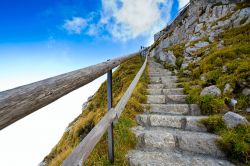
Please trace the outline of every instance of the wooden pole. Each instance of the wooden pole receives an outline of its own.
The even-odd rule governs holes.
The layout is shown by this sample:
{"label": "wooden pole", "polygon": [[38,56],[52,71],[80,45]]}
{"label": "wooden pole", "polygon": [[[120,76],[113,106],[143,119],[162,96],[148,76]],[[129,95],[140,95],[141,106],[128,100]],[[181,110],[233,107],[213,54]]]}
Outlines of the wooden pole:
{"label": "wooden pole", "polygon": [[125,61],[139,54],[135,53],[129,55],[117,58],[112,60],[71,72],[50,78],[40,81],[19,87],[6,91],[0,92],[0,130],[32,113],[56,100],[69,93],[87,84],[99,77],[105,74]]}

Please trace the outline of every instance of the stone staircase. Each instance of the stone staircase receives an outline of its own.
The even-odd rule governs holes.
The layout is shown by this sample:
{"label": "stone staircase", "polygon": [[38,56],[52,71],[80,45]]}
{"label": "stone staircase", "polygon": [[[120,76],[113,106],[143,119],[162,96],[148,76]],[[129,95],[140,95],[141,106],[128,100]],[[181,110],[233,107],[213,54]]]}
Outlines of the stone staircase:
{"label": "stone staircase", "polygon": [[199,120],[207,116],[200,116],[200,111],[198,106],[194,104],[186,104],[185,100],[186,96],[183,93],[183,88],[180,88],[180,84],[176,82],[179,80],[176,76],[172,76],[171,72],[163,68],[162,64],[156,63],[153,59],[149,59],[149,71],[150,83],[148,86],[148,96],[147,104],[144,105],[145,109],[145,113],[138,116],[137,117],[138,126],[132,129],[138,139],[138,144],[136,149],[129,152],[127,156],[131,166],[230,166],[234,165],[225,160],[225,154],[217,147],[215,142],[218,136],[206,132],[206,128],[202,124],[198,123]]}

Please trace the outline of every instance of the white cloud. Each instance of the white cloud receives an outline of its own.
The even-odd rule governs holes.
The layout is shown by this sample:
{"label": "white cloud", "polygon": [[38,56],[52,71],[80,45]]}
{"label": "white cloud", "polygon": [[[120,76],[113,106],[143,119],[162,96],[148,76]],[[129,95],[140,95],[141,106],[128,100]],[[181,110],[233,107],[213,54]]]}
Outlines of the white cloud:
{"label": "white cloud", "polygon": [[87,22],[84,18],[78,17],[73,17],[73,18],[69,20],[70,19],[65,20],[63,27],[65,29],[71,34],[81,34],[82,30],[87,26]]}
{"label": "white cloud", "polygon": [[109,33],[116,39],[124,41],[135,38],[139,36],[144,36],[152,38],[152,35],[163,28],[170,19],[170,14],[172,6],[172,0],[112,0],[106,1],[108,0],[102,0],[102,14],[101,19],[99,23],[105,26]]}
{"label": "white cloud", "polygon": [[179,9],[180,9],[185,6],[185,5],[189,3],[190,0],[178,0],[179,4]]}

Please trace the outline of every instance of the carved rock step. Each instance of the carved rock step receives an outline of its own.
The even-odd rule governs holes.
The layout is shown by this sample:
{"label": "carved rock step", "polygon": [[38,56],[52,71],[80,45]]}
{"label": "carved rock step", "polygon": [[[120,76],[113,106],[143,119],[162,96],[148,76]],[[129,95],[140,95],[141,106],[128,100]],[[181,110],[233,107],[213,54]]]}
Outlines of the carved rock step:
{"label": "carved rock step", "polygon": [[159,69],[164,69],[164,67],[163,66],[159,64],[154,64],[156,63],[152,64],[153,63],[149,64],[149,68],[152,69],[159,68],[157,69],[161,68]]}
{"label": "carved rock step", "polygon": [[198,105],[194,104],[189,104],[191,105],[185,104],[144,104],[143,106],[147,109],[149,109],[149,112],[152,113],[164,114],[181,115],[191,115],[196,116],[201,115],[200,109]]}
{"label": "carved rock step", "polygon": [[150,127],[152,128],[147,128],[139,126],[132,129],[138,138],[138,146],[142,148],[159,149],[164,150],[179,149],[183,151],[191,152],[199,154],[209,155],[215,157],[225,157],[224,153],[218,148],[216,144],[216,140],[219,138],[217,135],[200,132],[189,131],[185,131],[177,129]]}
{"label": "carved rock step", "polygon": [[206,127],[200,123],[199,122],[201,119],[206,118],[208,117],[206,116],[181,116],[175,115],[177,116],[170,115],[166,115],[148,114],[141,114],[143,115],[138,115],[136,118],[139,125],[148,127],[167,127],[181,129],[191,131],[198,131],[203,132],[207,131]]}
{"label": "carved rock step", "polygon": [[155,84],[160,83],[162,82],[161,77],[150,77],[150,83],[157,83]]}
{"label": "carved rock step", "polygon": [[186,103],[186,99],[187,95],[166,95],[166,103],[178,103],[183,104],[181,103]]}
{"label": "carved rock step", "polygon": [[134,150],[129,152],[127,156],[129,163],[132,166],[234,166],[230,162],[202,155],[186,154],[176,151],[164,151],[166,152],[160,151],[151,151],[153,152],[147,151]]}
{"label": "carved rock step", "polygon": [[163,68],[155,67],[150,67],[149,65],[149,71],[153,71],[164,72],[172,72],[168,70]]}
{"label": "carved rock step", "polygon": [[183,88],[173,88],[171,89],[147,89],[147,91],[149,94],[150,95],[164,95],[162,94],[167,95],[175,95],[173,94],[178,95],[183,95]]}
{"label": "carved rock step", "polygon": [[181,86],[181,84],[179,83],[170,83],[166,84],[149,84],[148,87],[150,89],[162,89],[167,88],[165,89],[173,88],[177,88]]}
{"label": "carved rock step", "polygon": [[157,71],[153,70],[152,72],[149,68],[149,74],[157,74],[168,75],[172,75],[172,72],[168,71]]}
{"label": "carved rock step", "polygon": [[175,76],[166,76],[164,77],[150,77],[150,82],[153,83],[171,83],[169,82],[174,83],[178,81],[178,78]]}
{"label": "carved rock step", "polygon": [[162,73],[149,73],[149,77],[163,77],[172,76],[172,74],[170,73],[160,74]]}
{"label": "carved rock step", "polygon": [[170,103],[168,104],[172,103],[179,104],[186,103],[186,99],[185,101],[186,95],[147,95],[147,103],[150,104],[159,104]]}
{"label": "carved rock step", "polygon": [[166,96],[164,95],[147,95],[147,103],[149,103],[162,104],[166,103]]}

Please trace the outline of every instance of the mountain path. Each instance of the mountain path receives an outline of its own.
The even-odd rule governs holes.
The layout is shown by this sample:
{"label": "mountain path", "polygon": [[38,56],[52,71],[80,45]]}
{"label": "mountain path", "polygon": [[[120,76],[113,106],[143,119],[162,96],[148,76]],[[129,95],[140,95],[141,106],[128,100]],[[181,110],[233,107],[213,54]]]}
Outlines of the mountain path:
{"label": "mountain path", "polygon": [[186,96],[183,92],[183,88],[180,88],[177,76],[173,76],[171,72],[163,68],[161,64],[155,62],[153,58],[149,58],[149,71],[150,83],[148,86],[148,95],[147,104],[144,104],[145,108],[145,112],[136,118],[139,126],[132,128],[138,139],[138,144],[135,150],[129,151],[127,157],[131,166],[209,166],[230,166],[234,165],[225,160],[225,155],[217,146],[215,142],[218,136],[207,132],[205,126],[199,123],[199,120],[206,117],[201,115],[198,105],[194,104],[187,104],[185,100]]}

